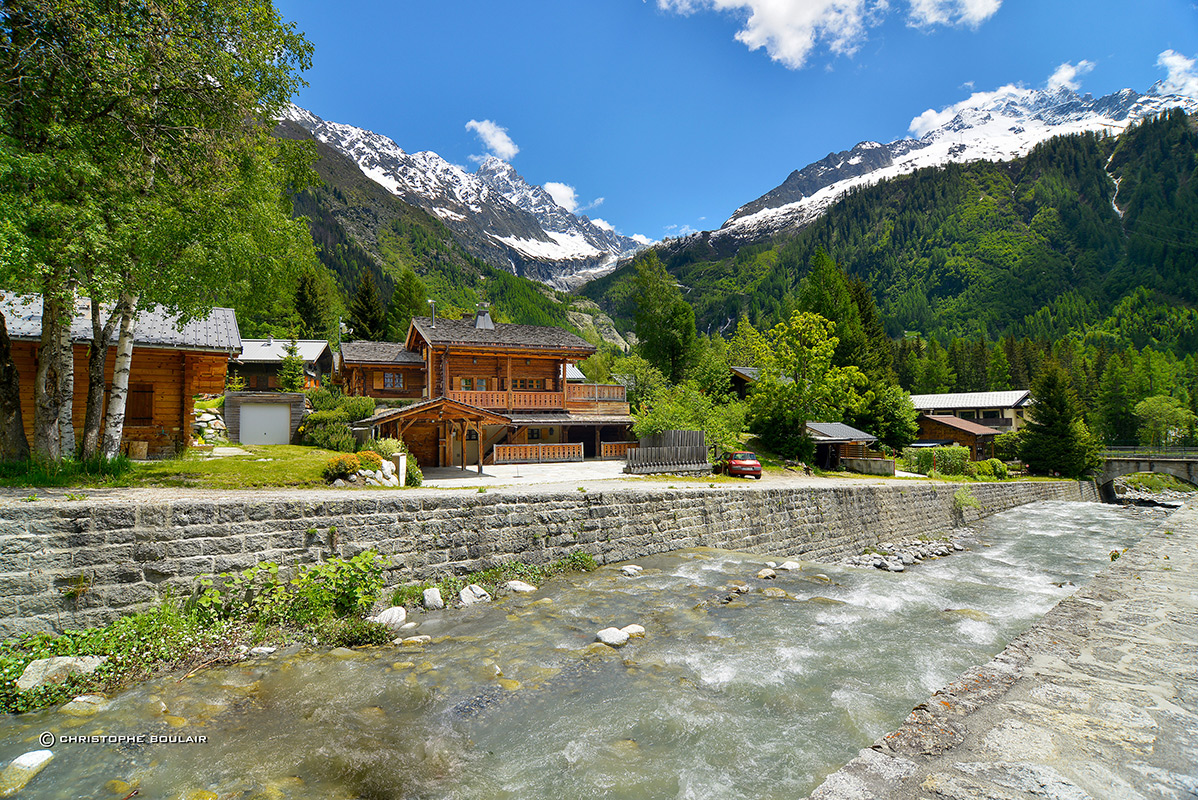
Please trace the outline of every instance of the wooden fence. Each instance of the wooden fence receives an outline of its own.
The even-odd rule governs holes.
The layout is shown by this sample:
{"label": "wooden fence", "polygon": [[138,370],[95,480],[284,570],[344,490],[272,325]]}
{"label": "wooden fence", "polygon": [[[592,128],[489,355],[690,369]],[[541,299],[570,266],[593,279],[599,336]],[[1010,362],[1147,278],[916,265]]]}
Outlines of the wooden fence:
{"label": "wooden fence", "polygon": [[583,461],[583,445],[579,443],[563,443],[557,444],[523,445],[495,445],[494,450],[494,464],[515,463],[543,463]]}
{"label": "wooden fence", "polygon": [[709,472],[710,467],[707,457],[708,452],[703,431],[665,431],[658,434],[642,438],[638,448],[627,450],[625,472],[633,474],[645,474],[667,472]]}
{"label": "wooden fence", "polygon": [[627,451],[638,448],[638,442],[632,442],[624,441],[622,442],[602,442],[600,445],[600,455],[601,459],[621,459],[626,458]]}

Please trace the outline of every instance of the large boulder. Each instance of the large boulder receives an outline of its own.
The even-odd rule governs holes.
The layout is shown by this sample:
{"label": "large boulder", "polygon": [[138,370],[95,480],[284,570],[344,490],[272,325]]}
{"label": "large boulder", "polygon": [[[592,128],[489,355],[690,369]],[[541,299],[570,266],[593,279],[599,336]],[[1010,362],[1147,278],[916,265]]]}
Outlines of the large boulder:
{"label": "large boulder", "polygon": [[84,675],[90,674],[107,661],[107,657],[89,656],[60,656],[35,660],[28,664],[16,683],[18,689],[24,691],[44,685],[64,683],[70,676],[79,674]]}
{"label": "large boulder", "polygon": [[424,590],[422,594],[422,603],[425,609],[435,610],[444,608],[445,604],[440,592],[440,589],[436,587],[431,587]]}
{"label": "large boulder", "polygon": [[490,602],[492,599],[489,593],[476,584],[472,584],[459,591],[459,599],[463,605],[468,606],[483,602]]}
{"label": "large boulder", "polygon": [[407,618],[407,613],[405,608],[401,606],[393,606],[368,619],[371,621],[379,623],[387,626],[392,632],[398,632],[406,622]]}
{"label": "large boulder", "polygon": [[0,797],[9,797],[17,793],[27,785],[54,757],[50,750],[37,750],[23,754],[12,761],[0,774]]}

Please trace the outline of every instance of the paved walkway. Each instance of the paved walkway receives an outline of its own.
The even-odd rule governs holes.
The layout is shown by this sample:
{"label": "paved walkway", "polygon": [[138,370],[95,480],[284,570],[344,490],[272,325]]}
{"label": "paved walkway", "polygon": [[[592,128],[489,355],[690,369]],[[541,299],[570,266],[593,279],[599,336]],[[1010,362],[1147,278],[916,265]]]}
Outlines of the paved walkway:
{"label": "paved walkway", "polygon": [[1130,800],[1198,798],[1198,505],[1192,502],[1112,564],[1108,571],[1059,605],[987,665],[971,670],[915,708],[900,729],[884,737],[827,780],[811,796],[812,800],[943,798],[950,800]]}

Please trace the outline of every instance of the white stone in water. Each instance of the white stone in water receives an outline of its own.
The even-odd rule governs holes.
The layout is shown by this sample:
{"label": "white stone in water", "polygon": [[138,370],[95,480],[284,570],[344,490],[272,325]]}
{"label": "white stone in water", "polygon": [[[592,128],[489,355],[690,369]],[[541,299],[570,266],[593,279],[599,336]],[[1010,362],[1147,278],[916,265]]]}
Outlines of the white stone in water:
{"label": "white stone in water", "polygon": [[788,571],[801,570],[802,566],[799,562],[793,561],[787,561],[782,563],[779,568]]}
{"label": "white stone in water", "polygon": [[399,645],[412,646],[416,646],[428,644],[432,642],[432,637],[429,635],[418,635],[414,636],[397,638],[393,643]]}
{"label": "white stone in water", "polygon": [[614,627],[610,627],[597,632],[596,637],[597,641],[609,646],[616,648],[622,647],[628,642],[630,635],[622,630]]}
{"label": "white stone in water", "polygon": [[621,569],[622,574],[629,577],[634,577],[643,572],[643,567],[636,565],[630,565],[623,566]]}
{"label": "white stone in water", "polygon": [[766,562],[766,567],[773,569],[777,568],[777,563],[773,561],[770,561]]}
{"label": "white stone in water", "polygon": [[381,612],[377,615],[369,618],[370,621],[380,623],[386,626],[393,631],[398,631],[405,623],[407,619],[407,614],[406,609],[402,606],[393,606]]}
{"label": "white stone in water", "polygon": [[419,627],[419,623],[414,621],[409,621],[400,627],[399,631],[410,631],[415,629]]}
{"label": "white stone in water", "polygon": [[422,596],[422,603],[425,609],[443,609],[445,605],[438,587],[432,587],[424,590]]}
{"label": "white stone in water", "polygon": [[769,568],[761,569],[757,574],[757,578],[762,579],[772,579],[776,577],[776,574],[774,570]]}
{"label": "white stone in water", "polygon": [[538,587],[519,580],[512,580],[505,583],[505,588],[510,591],[517,593],[532,593],[537,591]]}
{"label": "white stone in water", "polygon": [[107,657],[87,656],[60,656],[35,660],[28,664],[16,682],[17,688],[23,691],[50,683],[61,684],[69,677],[76,674],[91,674],[102,664],[107,661]]}
{"label": "white stone in water", "polygon": [[459,591],[459,598],[462,604],[468,606],[483,602],[490,602],[492,598],[484,589],[476,584],[472,584]]}
{"label": "white stone in water", "polygon": [[54,757],[53,753],[49,750],[37,750],[23,754],[12,761],[0,775],[0,797],[9,797],[23,789]]}
{"label": "white stone in water", "polygon": [[97,694],[88,694],[76,697],[59,709],[60,713],[75,716],[91,716],[107,707],[108,701],[105,696]]}
{"label": "white stone in water", "polygon": [[252,655],[259,656],[269,656],[276,652],[277,648],[272,646],[259,646],[250,649],[248,652]]}
{"label": "white stone in water", "polygon": [[646,631],[644,627],[638,624],[630,624],[620,629],[620,631],[627,634],[631,638],[644,638]]}

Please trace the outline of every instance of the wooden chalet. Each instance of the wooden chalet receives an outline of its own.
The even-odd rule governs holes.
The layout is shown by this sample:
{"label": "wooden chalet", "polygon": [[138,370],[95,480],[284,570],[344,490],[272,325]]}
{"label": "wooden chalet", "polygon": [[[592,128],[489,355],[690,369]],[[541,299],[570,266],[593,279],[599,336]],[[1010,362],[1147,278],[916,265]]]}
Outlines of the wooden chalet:
{"label": "wooden chalet", "polygon": [[347,394],[371,396],[380,399],[420,399],[426,397],[425,362],[419,353],[408,350],[403,344],[388,342],[357,341],[341,343],[341,377]]}
{"label": "wooden chalet", "polygon": [[993,457],[993,443],[999,432],[994,428],[950,415],[933,415],[923,414],[918,417],[919,437],[913,446],[928,446],[956,444],[970,448],[972,461]]}
{"label": "wooden chalet", "polygon": [[842,423],[834,422],[809,422],[805,426],[806,432],[816,444],[815,465],[823,469],[834,469],[843,461],[866,458],[867,449],[878,442],[877,437]]}
{"label": "wooden chalet", "polygon": [[[624,386],[571,382],[568,368],[597,350],[575,334],[551,327],[495,323],[486,308],[481,306],[473,319],[458,320],[430,317],[413,319],[405,344],[373,348],[372,362],[343,345],[347,392],[383,398],[421,397],[421,401],[403,408],[384,409],[367,421],[375,435],[402,437],[420,464],[442,466],[521,461],[570,460],[604,456],[605,450],[626,447],[631,419]],[[379,380],[373,376],[390,371],[401,378]]]}
{"label": "wooden chalet", "polygon": [[[230,363],[230,370],[245,380],[245,389],[252,391],[270,391],[279,389],[278,376],[290,339],[242,339],[242,353]],[[332,373],[334,365],[334,356],[326,340],[296,340],[297,354],[303,361],[304,389],[320,387],[324,379]]]}
{"label": "wooden chalet", "polygon": [[[180,451],[190,443],[193,419],[194,394],[223,392],[229,359],[241,351],[241,340],[234,310],[216,307],[206,318],[179,325],[178,320],[159,309],[142,310],[137,315],[122,447],[134,456],[167,457]],[[22,415],[27,438],[33,447],[34,388],[41,335],[42,302],[39,296],[5,296],[0,300],[12,345],[12,357],[19,374]],[[90,300],[80,299],[77,303],[71,330],[74,354],[74,394],[72,410],[77,440],[81,440],[88,386],[88,354],[92,337]],[[110,386],[115,359],[115,340],[109,350],[105,366],[106,393]]]}

